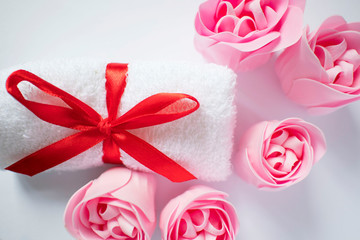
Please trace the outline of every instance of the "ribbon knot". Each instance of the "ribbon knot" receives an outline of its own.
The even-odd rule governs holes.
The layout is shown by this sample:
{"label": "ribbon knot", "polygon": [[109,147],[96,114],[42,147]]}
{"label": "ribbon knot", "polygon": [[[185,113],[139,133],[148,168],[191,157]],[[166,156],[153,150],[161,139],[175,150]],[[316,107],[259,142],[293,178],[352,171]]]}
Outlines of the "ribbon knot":
{"label": "ribbon knot", "polygon": [[[78,132],[33,153],[18,161],[5,169],[32,176],[62,163],[102,142],[103,142],[103,163],[123,163],[120,159],[120,149],[143,165],[175,182],[179,182],[196,179],[191,173],[144,140],[132,134],[128,130],[147,127],[173,121],[191,114],[200,107],[198,101],[190,95],[178,93],[159,93],[146,98],[120,117],[117,116],[121,98],[125,88],[128,68],[126,64],[109,63],[106,68],[105,78],[106,98],[108,117],[104,118],[89,106],[73,96],[28,71],[20,70],[13,72],[8,78],[6,84],[7,91],[19,102],[36,115],[40,119],[49,123],[77,130]],[[61,99],[68,107],[46,104],[25,99],[17,85],[23,81],[27,81],[45,93]]]}
{"label": "ribbon knot", "polygon": [[106,136],[110,136],[111,134],[112,128],[111,130],[112,126],[110,122],[109,122],[108,118],[104,118],[106,119],[101,120],[98,124],[97,126],[100,132],[105,134]]}

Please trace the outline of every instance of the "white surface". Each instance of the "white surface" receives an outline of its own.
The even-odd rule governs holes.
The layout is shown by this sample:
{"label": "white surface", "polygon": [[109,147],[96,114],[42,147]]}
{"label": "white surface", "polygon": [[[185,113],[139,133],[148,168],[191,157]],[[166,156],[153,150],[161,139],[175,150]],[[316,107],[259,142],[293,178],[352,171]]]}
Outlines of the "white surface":
{"label": "white surface", "polygon": [[[298,116],[318,125],[326,134],[328,145],[328,152],[304,181],[285,190],[277,192],[264,192],[246,184],[234,175],[225,183],[207,184],[230,194],[230,200],[236,206],[241,226],[237,240],[251,240],[358,239],[360,187],[360,162],[358,151],[360,144],[360,102],[355,103],[332,114],[319,117],[311,117],[294,104],[288,101],[281,91],[271,63],[255,71],[240,75],[238,100],[239,104],[238,125],[236,132],[236,140],[252,124],[263,119],[282,119],[286,117]],[[195,52],[192,44],[194,16],[198,6],[202,1],[197,0],[109,1],[50,1],[46,0],[20,1],[2,1],[0,5],[0,68],[36,60],[42,60],[66,57],[98,57],[120,62],[128,62],[132,60],[182,60],[202,62],[201,56]],[[64,174],[46,173],[30,178],[9,172],[0,172],[0,240],[61,240],[72,239],[63,226],[62,215],[68,199],[79,188],[102,172],[107,166],[103,168]],[[305,21],[314,29],[327,17],[334,14],[341,14],[349,21],[359,21],[360,2],[356,0],[308,0],[305,12]],[[198,182],[173,184],[162,178],[158,178],[157,207],[158,214],[169,199],[182,192],[189,186]],[[158,228],[152,239],[161,239]],[[260,100],[259,95],[269,96],[267,100]]]}

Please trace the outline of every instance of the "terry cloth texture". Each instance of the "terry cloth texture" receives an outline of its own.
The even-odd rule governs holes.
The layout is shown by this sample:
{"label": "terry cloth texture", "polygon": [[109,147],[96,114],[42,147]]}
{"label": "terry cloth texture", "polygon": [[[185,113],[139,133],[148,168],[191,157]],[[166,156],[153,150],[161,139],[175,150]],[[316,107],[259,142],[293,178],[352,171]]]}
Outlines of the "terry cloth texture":
{"label": "terry cloth texture", "polygon": [[[133,130],[131,132],[143,139],[177,162],[200,179],[207,181],[214,181],[225,180],[231,172],[231,156],[233,144],[233,132],[235,125],[235,116],[234,93],[236,76],[230,69],[212,64],[202,65],[183,63],[170,63],[135,62],[129,64],[127,84],[125,91],[121,99],[119,114],[124,113],[144,99],[156,93],[165,92],[184,93],[194,96],[200,103],[200,108],[195,112],[185,117],[169,123]],[[95,60],[59,60],[50,62],[38,62],[14,67],[0,72],[0,166],[3,168],[40,149],[76,132],[77,131],[50,124],[41,120],[14,99],[6,92],[5,83],[8,76],[14,71],[20,69],[28,70],[54,85],[69,93],[89,105],[105,118],[107,117],[105,94],[105,71],[107,62]],[[92,148],[65,162],[53,168],[55,170],[75,170],[98,166],[102,164],[102,142]],[[35,87],[26,82],[21,82],[19,86],[23,93],[25,98],[42,102],[49,102],[64,105],[57,99],[50,99],[41,92]],[[134,169],[148,171],[148,169],[129,156],[125,152],[121,151],[122,160],[127,167]]]}

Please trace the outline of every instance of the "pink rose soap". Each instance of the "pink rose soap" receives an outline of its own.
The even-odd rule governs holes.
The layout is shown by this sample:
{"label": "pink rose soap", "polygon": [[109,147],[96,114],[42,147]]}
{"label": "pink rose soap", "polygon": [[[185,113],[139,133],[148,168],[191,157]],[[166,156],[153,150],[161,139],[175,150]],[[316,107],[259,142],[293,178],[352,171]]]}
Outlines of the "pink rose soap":
{"label": "pink rose soap", "polygon": [[77,239],[90,240],[127,239],[150,240],[156,225],[154,196],[156,184],[154,177],[150,174],[137,172],[124,168],[112,168],[104,173],[98,178],[88,183],[74,194],[69,201],[66,208],[64,218],[65,222],[65,226],[71,235]]}
{"label": "pink rose soap", "polygon": [[[146,98],[159,93],[178,93],[190,95],[198,101],[199,107],[195,112],[174,121],[142,127],[127,126],[128,132],[152,146],[181,166],[198,178],[209,181],[224,180],[231,172],[231,159],[233,140],[233,131],[235,123],[234,89],[237,76],[230,69],[212,64],[202,65],[179,63],[163,63],[135,62],[129,64],[126,76],[126,86],[120,100],[118,111],[118,116],[123,115]],[[15,71],[21,69],[27,70],[80,100],[96,111],[104,119],[108,118],[105,82],[105,72],[108,62],[95,60],[60,60],[54,61],[33,63],[14,67],[0,72],[0,124],[0,129],[2,140],[0,144],[0,151],[2,155],[0,166],[4,168],[37,151],[65,138],[77,134],[77,130],[56,125],[42,120],[17,101],[6,91],[5,82],[9,75]],[[103,141],[51,169],[57,170],[74,170],[95,167],[103,164]],[[17,84],[24,98],[36,102],[61,106],[66,106],[56,97],[50,96],[28,82],[24,81]],[[129,168],[146,171],[150,170],[126,152],[120,147],[120,154],[122,162]],[[105,123],[98,128],[105,134],[110,133],[110,127]],[[149,156],[148,161],[156,165],[156,157]],[[166,108],[170,111],[177,110],[174,104]],[[147,120],[141,120],[141,126],[146,125]],[[151,121],[156,121],[150,116],[144,116]],[[167,117],[160,112],[160,117]],[[57,118],[52,121],[63,121]],[[128,141],[121,138],[119,141]],[[84,143],[80,140],[79,146]]]}
{"label": "pink rose soap", "polygon": [[331,112],[356,100],[360,99],[360,22],[348,23],[340,16],[333,16],[324,21],[318,29],[310,34],[307,30],[298,42],[284,51],[279,57],[276,64],[276,69],[284,91],[290,99],[307,108],[311,113],[318,114],[323,114]]}
{"label": "pink rose soap", "polygon": [[276,51],[281,50],[293,44],[298,41],[302,34],[303,14],[305,0],[279,0],[273,1],[267,0],[263,1],[253,0],[208,0],[199,6],[200,7],[195,19],[195,47],[204,57],[207,61],[228,66],[237,71],[251,70],[267,62],[271,56]]}
{"label": "pink rose soap", "polygon": [[192,239],[213,240],[217,239],[228,240],[235,240],[239,224],[238,221],[235,209],[225,198],[228,194],[205,186],[193,186],[189,190],[173,199],[167,204],[161,213],[160,222],[160,228],[162,232],[162,240],[188,240]]}
{"label": "pink rose soap", "polygon": [[294,184],[304,179],[309,173],[313,165],[324,155],[326,148],[325,138],[321,130],[314,125],[297,118],[291,118],[281,121],[265,121],[254,125],[244,134],[240,142],[239,150],[234,161],[236,172],[243,180],[261,189],[269,189],[284,188]]}

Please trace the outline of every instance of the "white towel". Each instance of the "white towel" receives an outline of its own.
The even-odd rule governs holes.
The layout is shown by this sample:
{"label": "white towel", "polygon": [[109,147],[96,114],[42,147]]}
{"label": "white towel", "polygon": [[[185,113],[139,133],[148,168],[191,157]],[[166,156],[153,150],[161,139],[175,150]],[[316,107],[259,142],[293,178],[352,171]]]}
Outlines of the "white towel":
{"label": "white towel", "polygon": [[[233,146],[233,132],[235,124],[235,115],[234,94],[236,75],[229,69],[212,64],[204,65],[198,65],[182,63],[129,63],[128,78],[126,88],[121,100],[119,112],[124,113],[144,99],[156,93],[163,92],[185,93],[193,96],[200,102],[200,109],[185,117],[169,123],[134,130],[130,131],[149,143],[171,158],[189,171],[198,178],[207,181],[214,181],[225,180],[231,172],[231,164],[230,160]],[[50,62],[37,62],[14,67],[0,72],[0,166],[3,168],[44,147],[74,133],[74,130],[50,124],[38,118],[6,92],[5,83],[8,76],[15,70],[22,69],[29,71],[76,97],[90,106],[105,118],[107,115],[105,97],[105,70],[108,62],[95,60],[58,60]],[[65,162],[53,168],[55,170],[75,170],[98,166],[102,164],[102,142],[92,148]],[[25,97],[40,102],[44,102],[44,94],[35,87],[23,81],[19,86]],[[145,171],[149,170],[121,150],[121,159],[127,167]]]}

